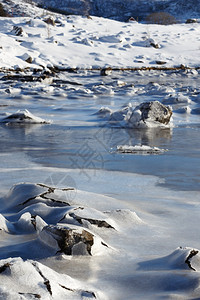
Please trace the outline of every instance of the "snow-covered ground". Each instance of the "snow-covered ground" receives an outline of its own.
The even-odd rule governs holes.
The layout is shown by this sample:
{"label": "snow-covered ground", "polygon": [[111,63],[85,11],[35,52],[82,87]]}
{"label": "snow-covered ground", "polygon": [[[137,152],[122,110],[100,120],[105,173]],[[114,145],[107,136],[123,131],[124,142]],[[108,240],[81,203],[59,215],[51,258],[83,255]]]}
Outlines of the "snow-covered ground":
{"label": "snow-covered ground", "polygon": [[[53,15],[55,25],[45,23],[48,16],[45,11],[28,4],[17,13],[25,12],[28,17],[0,18],[0,141],[0,183],[0,299],[97,299],[101,300],[172,299],[200,299],[200,267],[198,231],[200,219],[199,210],[199,173],[200,143],[199,139],[200,91],[199,24],[181,24],[166,26],[126,23],[95,17]],[[107,76],[100,75],[100,68],[112,67],[106,70]],[[162,109],[164,117],[160,117]]]}
{"label": "snow-covered ground", "polygon": [[40,18],[1,18],[0,23],[1,28],[0,39],[0,68],[22,69],[26,68],[33,69],[51,68],[55,66],[61,68],[99,68],[107,66],[116,68],[171,67],[178,67],[182,66],[191,67],[199,67],[200,63],[199,52],[200,43],[199,32],[200,24],[178,24],[169,26],[140,24],[134,22],[126,23],[95,17],[90,18],[79,16],[57,17],[55,26],[45,23],[45,19],[49,16],[45,16]]}

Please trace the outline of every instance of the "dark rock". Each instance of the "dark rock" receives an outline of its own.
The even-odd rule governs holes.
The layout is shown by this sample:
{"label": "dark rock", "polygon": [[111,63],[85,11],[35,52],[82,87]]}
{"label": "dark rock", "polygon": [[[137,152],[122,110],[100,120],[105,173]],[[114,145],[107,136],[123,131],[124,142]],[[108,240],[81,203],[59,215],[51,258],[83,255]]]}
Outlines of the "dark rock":
{"label": "dark rock", "polygon": [[25,293],[19,292],[19,295],[25,296],[25,299],[27,296],[27,298],[31,297],[31,299],[41,299],[41,295],[37,294],[29,293]]}
{"label": "dark rock", "polygon": [[2,273],[8,268],[10,268],[11,264],[10,263],[6,263],[2,266],[0,266],[0,273]]}
{"label": "dark rock", "polygon": [[136,23],[137,22],[135,18],[134,17],[130,17],[125,21],[128,22],[135,22]]}
{"label": "dark rock", "polygon": [[91,254],[91,247],[93,246],[94,242],[93,234],[92,234],[84,229],[82,229],[78,231],[76,229],[72,229],[68,227],[50,226],[45,226],[42,230],[49,234],[56,240],[61,252],[62,252],[68,255],[72,255],[73,253],[73,247],[81,242],[86,245],[86,250],[90,256]]}
{"label": "dark rock", "polygon": [[150,38],[149,38],[145,40],[146,47],[152,47],[158,49],[160,48],[160,45],[157,43],[156,42],[154,39]]}
{"label": "dark rock", "polygon": [[161,65],[163,65],[167,63],[164,61],[156,61],[156,64]]}
{"label": "dark rock", "polygon": [[107,76],[112,74],[112,68],[110,67],[105,68],[101,69],[100,75],[103,76]]}
{"label": "dark rock", "polygon": [[30,56],[28,57],[26,58],[28,59],[25,59],[26,62],[31,64],[33,61],[32,57]]}
{"label": "dark rock", "polygon": [[48,24],[49,25],[55,26],[55,20],[51,17],[47,17],[49,18],[44,19],[44,22]]}
{"label": "dark rock", "polygon": [[196,269],[192,267],[191,262],[190,260],[195,256],[197,255],[199,251],[197,250],[193,250],[195,249],[191,250],[188,256],[185,261],[185,262],[188,266],[189,268],[195,271],[196,271]]}
{"label": "dark rock", "polygon": [[157,44],[153,42],[151,42],[150,45],[155,48],[158,49],[161,47]]}
{"label": "dark rock", "polygon": [[145,124],[147,120],[148,121],[155,122],[167,125],[169,122],[172,115],[172,113],[171,109],[167,106],[164,105],[158,101],[153,101],[149,102],[145,102],[136,107],[132,113],[133,117],[136,112],[140,111],[140,120],[136,120],[140,122],[143,121]]}
{"label": "dark rock", "polygon": [[134,62],[139,63],[143,63],[145,62],[141,60],[137,60]]}
{"label": "dark rock", "polygon": [[143,121],[144,121],[149,118],[157,122],[163,123],[164,124],[168,124],[172,115],[172,112],[170,108],[169,107],[162,104],[158,101],[153,101],[151,102],[147,102],[140,105],[140,109],[142,113],[141,117]]}
{"label": "dark rock", "polygon": [[98,227],[101,227],[114,229],[114,227],[113,227],[108,223],[106,223],[108,222],[104,220],[100,220],[91,218],[86,218],[79,216],[74,213],[73,213],[68,214],[75,219],[81,224],[83,224],[83,220],[85,220],[89,222],[90,224],[95,225]]}
{"label": "dark rock", "polygon": [[186,68],[186,66],[182,64],[181,63],[180,68],[183,70],[187,69]]}
{"label": "dark rock", "polygon": [[185,23],[188,24],[194,23],[198,23],[197,19],[196,19],[190,18],[192,19],[187,19]]}
{"label": "dark rock", "polygon": [[22,27],[17,26],[13,26],[13,30],[12,30],[16,35],[17,36],[22,36],[23,35],[23,31]]}

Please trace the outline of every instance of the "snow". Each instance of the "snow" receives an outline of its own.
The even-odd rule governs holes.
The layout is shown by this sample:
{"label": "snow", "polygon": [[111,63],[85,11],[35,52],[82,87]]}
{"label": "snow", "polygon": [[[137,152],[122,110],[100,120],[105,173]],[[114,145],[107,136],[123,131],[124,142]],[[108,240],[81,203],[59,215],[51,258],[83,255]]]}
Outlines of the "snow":
{"label": "snow", "polygon": [[[198,34],[200,24],[176,24],[167,26],[159,25],[152,25],[136,23],[126,23],[95,17],[90,19],[80,16],[58,16],[55,26],[45,23],[45,17],[38,17],[35,19],[29,17],[11,18],[1,18],[0,23],[2,29],[0,36],[1,45],[0,56],[0,68],[13,69],[17,66],[22,69],[26,68],[33,69],[37,69],[42,67],[47,69],[49,65],[64,68],[102,68],[106,66],[110,66],[114,68],[128,68],[155,67],[159,68],[159,61],[164,61],[164,68],[180,67],[182,65],[193,68],[199,66],[199,38]],[[18,37],[12,28],[19,28],[23,31]],[[31,56],[31,62],[25,62]]]}

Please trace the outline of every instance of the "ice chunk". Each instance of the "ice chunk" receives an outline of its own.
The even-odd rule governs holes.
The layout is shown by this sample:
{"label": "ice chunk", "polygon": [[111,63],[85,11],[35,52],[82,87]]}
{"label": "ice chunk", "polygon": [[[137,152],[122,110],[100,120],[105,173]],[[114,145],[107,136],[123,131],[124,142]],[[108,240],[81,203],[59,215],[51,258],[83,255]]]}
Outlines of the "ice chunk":
{"label": "ice chunk", "polygon": [[157,148],[159,147],[153,147],[145,145],[137,145],[133,146],[125,145],[118,145],[117,147],[117,151],[121,153],[125,153],[140,154],[160,154],[166,151],[168,150]]}

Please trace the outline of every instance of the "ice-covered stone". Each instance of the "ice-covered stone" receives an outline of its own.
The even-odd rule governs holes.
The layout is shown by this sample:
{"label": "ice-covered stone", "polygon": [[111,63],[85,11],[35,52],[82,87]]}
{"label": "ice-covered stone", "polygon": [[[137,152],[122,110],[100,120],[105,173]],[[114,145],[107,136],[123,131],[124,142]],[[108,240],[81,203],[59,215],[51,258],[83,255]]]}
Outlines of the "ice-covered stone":
{"label": "ice-covered stone", "polygon": [[158,49],[160,48],[160,46],[154,39],[150,38],[149,38],[145,40],[145,46],[148,47],[152,47]]}
{"label": "ice-covered stone", "polygon": [[47,124],[50,122],[45,120],[39,117],[35,116],[27,110],[19,110],[15,113],[11,114],[8,116],[0,120],[0,123],[13,124]]}
{"label": "ice-covered stone", "polygon": [[33,58],[27,53],[25,53],[21,56],[22,60],[23,60],[27,62],[28,63],[32,63],[33,62]]}
{"label": "ice-covered stone", "polygon": [[40,239],[42,242],[55,249],[55,252],[59,252],[63,253],[67,255],[93,255],[98,254],[99,251],[102,252],[102,248],[106,248],[108,247],[102,240],[102,239],[91,232],[87,228],[87,230],[78,226],[50,225],[44,227],[40,234]]}
{"label": "ice-covered stone", "polygon": [[94,225],[101,228],[107,228],[114,229],[114,227],[112,219],[108,218],[108,216],[101,212],[93,208],[83,207],[76,207],[78,208],[73,208],[67,212],[67,213],[63,219],[63,221],[69,223],[73,223],[77,225],[79,224],[83,225],[87,227],[87,223],[88,224]]}
{"label": "ice-covered stone", "polygon": [[177,269],[187,269],[195,271],[199,271],[200,269],[200,261],[199,250],[197,249],[192,248],[188,247],[179,247],[169,255],[152,260],[140,263],[140,269],[146,270],[148,267],[148,270],[152,270]]}
{"label": "ice-covered stone", "polygon": [[129,111],[129,112],[126,117],[126,121],[128,122],[130,126],[137,127],[148,127],[162,125],[168,125],[170,121],[172,115],[172,111],[170,107],[164,105],[158,101],[153,101],[149,102],[145,102],[137,106],[133,111]]}

